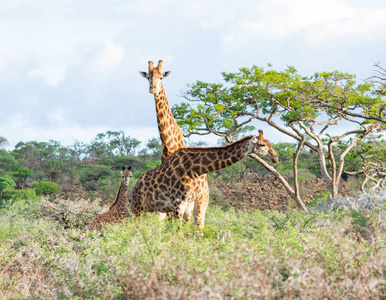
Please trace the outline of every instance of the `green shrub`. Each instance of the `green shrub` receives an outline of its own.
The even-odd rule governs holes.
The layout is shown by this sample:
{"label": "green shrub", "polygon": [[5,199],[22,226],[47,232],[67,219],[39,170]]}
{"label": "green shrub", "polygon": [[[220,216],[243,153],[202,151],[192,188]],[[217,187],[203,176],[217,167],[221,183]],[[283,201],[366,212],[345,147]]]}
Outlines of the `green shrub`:
{"label": "green shrub", "polygon": [[315,193],[314,198],[314,199],[309,205],[309,207],[314,207],[318,205],[318,204],[322,202],[326,202],[330,194],[330,191],[323,191],[325,192]]}
{"label": "green shrub", "polygon": [[354,225],[358,225],[362,227],[367,227],[369,224],[370,219],[366,216],[364,212],[356,211],[357,210],[352,210],[351,209],[350,214],[352,218],[352,219],[351,223]]}
{"label": "green shrub", "polygon": [[5,177],[0,177],[0,199],[2,198],[2,194],[4,190],[8,189],[12,189],[17,184],[8,176],[3,176]]}
{"label": "green shrub", "polygon": [[56,194],[61,192],[61,190],[58,184],[54,182],[50,182],[38,181],[40,182],[35,182],[32,186],[35,190],[37,195],[47,195]]}
{"label": "green shrub", "polygon": [[217,226],[207,225],[206,225],[203,230],[203,234],[205,238],[213,239],[217,238],[217,237],[219,233],[219,228]]}
{"label": "green shrub", "polygon": [[112,164],[117,170],[121,170],[122,167],[126,167],[131,166],[134,168],[132,169],[141,169],[144,167],[145,163],[143,160],[138,157],[132,156],[122,156],[114,159],[114,161]]}
{"label": "green shrub", "polygon": [[23,188],[26,182],[28,177],[30,177],[33,175],[33,171],[27,168],[19,168],[14,172],[13,176],[16,183],[19,188]]}
{"label": "green shrub", "polygon": [[113,172],[110,167],[106,166],[99,165],[97,166],[82,166],[77,168],[75,172],[80,182],[87,190],[92,191],[96,190],[98,186],[98,181],[102,179],[109,178],[113,173]]}
{"label": "green shrub", "polygon": [[8,189],[3,191],[3,200],[19,200],[26,199],[26,200],[33,199],[31,200],[36,199],[36,193],[34,189],[24,189],[18,190]]}

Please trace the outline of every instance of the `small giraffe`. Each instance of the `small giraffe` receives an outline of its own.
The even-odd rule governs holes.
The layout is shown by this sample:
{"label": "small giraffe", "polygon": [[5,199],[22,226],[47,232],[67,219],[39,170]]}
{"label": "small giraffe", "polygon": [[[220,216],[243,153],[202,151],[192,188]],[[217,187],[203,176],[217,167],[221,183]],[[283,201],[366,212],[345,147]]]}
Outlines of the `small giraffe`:
{"label": "small giraffe", "polygon": [[130,166],[126,171],[123,166],[121,173],[122,178],[121,183],[114,203],[110,206],[109,210],[105,213],[95,216],[89,224],[87,228],[87,231],[97,230],[101,230],[103,226],[109,223],[118,223],[122,221],[126,216],[128,211],[127,207],[128,193],[128,187],[132,174]]}
{"label": "small giraffe", "polygon": [[[177,152],[168,160],[156,168],[147,171],[141,174],[129,197],[131,204],[130,210],[135,216],[139,216],[142,212],[155,212],[172,213],[172,217],[182,219],[184,212],[192,200],[191,194],[197,192],[194,182],[195,179],[201,176],[230,166],[238,162],[250,153],[256,153],[268,158],[275,163],[279,161],[278,157],[268,141],[264,139],[262,131],[260,131],[259,136],[251,136],[224,147],[202,148],[188,148],[182,149]],[[204,228],[205,213],[198,214],[195,208],[195,215],[199,228]],[[198,205],[194,202],[194,206]]]}
{"label": "small giraffe", "polygon": [[[149,93],[154,94],[154,98],[156,107],[157,122],[162,145],[162,152],[161,156],[162,162],[164,162],[180,149],[187,148],[182,132],[176,123],[163,87],[162,79],[168,76],[171,72],[169,71],[162,73],[162,60],[159,60],[157,67],[154,67],[152,61],[148,61],[148,73],[144,72],[140,72],[141,75],[149,81]],[[189,222],[191,218],[192,212],[194,207],[194,203],[196,203],[195,209],[198,210],[198,214],[205,214],[209,201],[209,188],[206,174],[196,178],[193,180],[194,192],[189,195],[192,201],[188,201],[190,204],[185,211],[184,219]]]}

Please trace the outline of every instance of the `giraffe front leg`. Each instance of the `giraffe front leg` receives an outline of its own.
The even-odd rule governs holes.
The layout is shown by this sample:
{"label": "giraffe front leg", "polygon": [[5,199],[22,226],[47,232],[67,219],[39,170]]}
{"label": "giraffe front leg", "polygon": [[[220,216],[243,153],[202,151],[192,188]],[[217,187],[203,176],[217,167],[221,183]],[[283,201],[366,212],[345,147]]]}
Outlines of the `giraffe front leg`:
{"label": "giraffe front leg", "polygon": [[185,211],[188,204],[186,201],[176,201],[174,206],[173,207],[172,213],[172,217],[180,220],[180,227],[181,227],[184,214]]}
{"label": "giraffe front leg", "polygon": [[195,224],[198,225],[199,229],[203,229],[205,224],[205,216],[209,201],[209,189],[207,183],[203,187],[200,197],[197,198],[195,202],[194,209]]}
{"label": "giraffe front leg", "polygon": [[194,208],[194,201],[193,201],[189,203],[186,208],[184,214],[184,219],[186,222],[190,222],[191,218]]}

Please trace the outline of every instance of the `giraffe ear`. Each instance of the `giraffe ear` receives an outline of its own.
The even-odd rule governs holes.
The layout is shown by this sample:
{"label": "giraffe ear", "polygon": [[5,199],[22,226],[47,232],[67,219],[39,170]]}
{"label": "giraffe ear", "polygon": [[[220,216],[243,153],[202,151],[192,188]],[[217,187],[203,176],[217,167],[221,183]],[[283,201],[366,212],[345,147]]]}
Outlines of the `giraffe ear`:
{"label": "giraffe ear", "polygon": [[140,73],[140,75],[147,79],[148,77],[148,73],[144,72],[140,72],[142,71],[138,72]]}
{"label": "giraffe ear", "polygon": [[167,77],[171,72],[172,71],[167,71],[163,73],[163,78]]}
{"label": "giraffe ear", "polygon": [[260,128],[260,130],[258,130],[259,134],[258,139],[260,147],[261,146],[266,146],[265,141],[266,141],[263,136],[263,132]]}

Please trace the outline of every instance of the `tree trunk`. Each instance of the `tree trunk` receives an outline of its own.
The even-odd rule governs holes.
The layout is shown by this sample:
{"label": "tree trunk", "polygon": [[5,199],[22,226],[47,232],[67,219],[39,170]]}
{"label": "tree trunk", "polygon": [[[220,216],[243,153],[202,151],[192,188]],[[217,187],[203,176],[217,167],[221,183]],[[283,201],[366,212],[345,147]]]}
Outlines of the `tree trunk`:
{"label": "tree trunk", "polygon": [[306,211],[308,211],[305,205],[300,196],[300,193],[298,179],[298,169],[297,165],[298,159],[301,149],[303,146],[306,140],[303,136],[302,142],[301,140],[299,143],[296,151],[293,155],[293,163],[294,183],[294,199],[298,204],[302,208]]}
{"label": "tree trunk", "polygon": [[282,175],[274,168],[257,155],[255,154],[249,154],[249,156],[250,156],[257,161],[262,165],[277,178],[279,179],[288,193],[291,197],[291,198],[295,200],[299,207],[303,209],[304,211],[308,212],[308,210],[306,206],[302,200],[298,194],[297,196],[295,192],[292,188]]}

